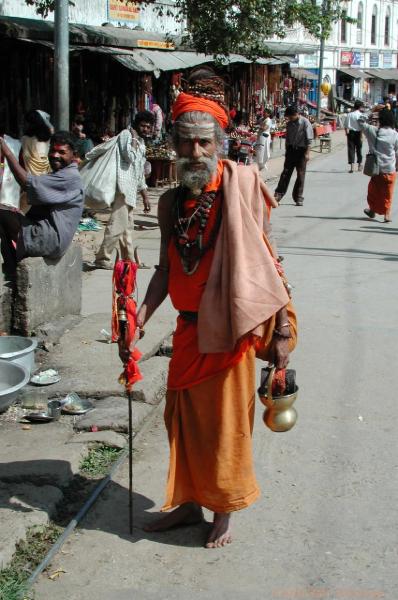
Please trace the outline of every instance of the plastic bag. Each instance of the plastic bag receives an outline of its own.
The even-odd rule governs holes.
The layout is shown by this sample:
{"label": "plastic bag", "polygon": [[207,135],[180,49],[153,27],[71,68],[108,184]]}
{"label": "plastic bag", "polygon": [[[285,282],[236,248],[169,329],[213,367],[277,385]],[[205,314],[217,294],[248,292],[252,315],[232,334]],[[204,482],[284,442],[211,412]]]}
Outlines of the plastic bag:
{"label": "plastic bag", "polygon": [[119,158],[118,143],[118,136],[115,137],[101,145],[96,147],[86,155],[86,160],[80,170],[80,173],[83,181],[85,196],[85,205],[90,208],[95,209],[110,207],[114,201],[117,183],[117,162]]}

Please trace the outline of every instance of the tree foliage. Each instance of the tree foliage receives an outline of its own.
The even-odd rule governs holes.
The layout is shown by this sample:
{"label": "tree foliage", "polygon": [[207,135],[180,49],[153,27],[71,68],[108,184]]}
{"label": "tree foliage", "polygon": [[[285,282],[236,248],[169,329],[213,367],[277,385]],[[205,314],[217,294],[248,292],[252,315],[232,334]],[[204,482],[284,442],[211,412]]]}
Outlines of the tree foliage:
{"label": "tree foliage", "polygon": [[[51,11],[52,13],[55,9],[55,0],[25,0],[25,3],[29,6],[33,6],[36,8],[36,12],[44,18],[46,18]],[[74,6],[74,2],[71,0],[69,2],[70,5]]]}
{"label": "tree foliage", "polygon": [[[345,0],[325,0],[321,3],[316,0],[175,0],[175,6],[179,14],[179,20],[188,24],[183,43],[199,52],[219,56],[235,53],[243,54],[250,59],[269,54],[266,41],[274,37],[283,39],[291,28],[302,25],[310,34],[319,39],[322,35],[327,38],[331,32],[333,23],[346,15],[342,13],[348,4]],[[27,4],[36,6],[38,13],[45,16],[54,8],[54,0],[24,0]],[[155,5],[160,17],[166,14],[172,14],[170,9],[156,3]],[[137,0],[140,5],[152,4],[155,0]],[[134,3],[136,0],[124,0],[128,3]],[[353,20],[345,17],[348,22]]]}

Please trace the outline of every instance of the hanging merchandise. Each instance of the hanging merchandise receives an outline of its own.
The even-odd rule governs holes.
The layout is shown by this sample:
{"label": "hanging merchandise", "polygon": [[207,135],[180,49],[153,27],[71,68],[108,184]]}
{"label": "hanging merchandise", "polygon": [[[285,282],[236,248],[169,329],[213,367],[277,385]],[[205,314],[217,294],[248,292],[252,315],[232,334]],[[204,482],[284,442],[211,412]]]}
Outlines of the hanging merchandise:
{"label": "hanging merchandise", "polygon": [[322,83],[321,84],[321,90],[324,95],[327,96],[329,95],[331,89],[331,85],[329,81],[325,79],[324,79]]}

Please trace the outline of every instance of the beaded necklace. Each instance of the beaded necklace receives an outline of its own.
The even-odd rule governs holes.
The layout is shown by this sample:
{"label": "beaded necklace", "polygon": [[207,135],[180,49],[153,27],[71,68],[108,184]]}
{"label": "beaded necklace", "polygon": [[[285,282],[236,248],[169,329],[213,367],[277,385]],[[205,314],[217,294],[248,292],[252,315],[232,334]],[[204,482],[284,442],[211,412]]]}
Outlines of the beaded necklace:
{"label": "beaded necklace", "polygon": [[[193,213],[189,217],[185,217],[184,205],[187,194],[187,189],[179,187],[177,191],[174,214],[174,220],[175,242],[177,250],[180,256],[184,272],[188,275],[194,274],[198,268],[201,259],[210,248],[214,245],[219,229],[221,222],[221,208],[218,212],[215,223],[210,231],[206,231],[210,215],[212,208],[218,192],[213,191],[209,192],[202,192],[196,201],[196,207]],[[199,225],[196,235],[192,240],[188,233],[198,223]],[[204,237],[205,231],[207,235],[207,244],[204,243]]]}

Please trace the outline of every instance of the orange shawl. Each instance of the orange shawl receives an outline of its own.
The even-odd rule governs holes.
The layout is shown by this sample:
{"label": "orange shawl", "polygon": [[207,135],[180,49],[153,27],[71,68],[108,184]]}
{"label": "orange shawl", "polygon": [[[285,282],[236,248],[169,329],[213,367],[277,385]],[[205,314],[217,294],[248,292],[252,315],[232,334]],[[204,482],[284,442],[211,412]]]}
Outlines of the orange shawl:
{"label": "orange shawl", "polygon": [[232,352],[238,341],[249,333],[262,337],[263,331],[262,324],[290,301],[282,281],[276,270],[273,258],[270,251],[264,243],[264,226],[272,201],[272,197],[261,179],[256,165],[244,167],[230,161],[225,160],[222,180],[223,190],[223,217],[215,248],[208,280],[200,303],[198,319],[198,339],[199,353]]}

